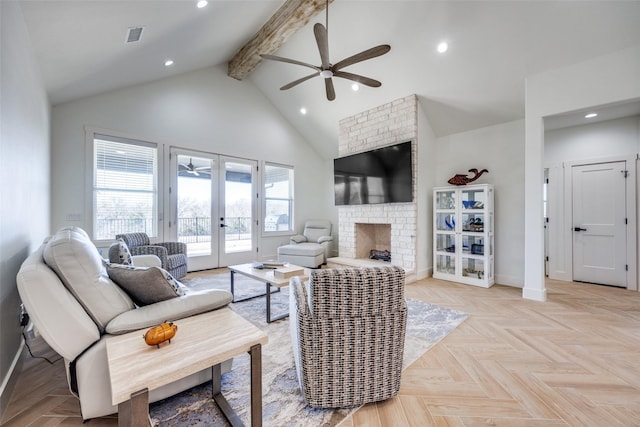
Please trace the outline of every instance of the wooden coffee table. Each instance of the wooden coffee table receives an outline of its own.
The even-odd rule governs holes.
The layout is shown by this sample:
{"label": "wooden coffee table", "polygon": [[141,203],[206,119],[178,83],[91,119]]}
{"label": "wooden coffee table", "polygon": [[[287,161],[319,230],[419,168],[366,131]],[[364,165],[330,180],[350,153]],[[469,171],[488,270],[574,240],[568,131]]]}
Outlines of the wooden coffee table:
{"label": "wooden coffee table", "polygon": [[108,338],[106,343],[112,398],[112,403],[118,406],[118,425],[136,427],[151,426],[148,409],[148,392],[212,366],[213,397],[218,406],[232,426],[244,425],[221,393],[221,363],[247,351],[251,357],[251,426],[262,426],[262,385],[261,346],[268,342],[267,334],[227,307],[214,311],[174,321],[178,328],[175,337],[157,347],[148,346],[143,339],[143,331],[137,331]]}
{"label": "wooden coffee table", "polygon": [[[230,274],[230,290],[233,296],[233,302],[239,302],[263,296],[266,296],[266,321],[269,323],[289,316],[288,312],[272,317],[271,314],[271,287],[277,288],[276,292],[279,292],[280,288],[289,285],[289,278],[285,279],[281,279],[274,276],[274,269],[257,269],[252,267],[251,263],[229,266]],[[261,293],[238,299],[235,296],[235,290],[234,275],[237,273],[246,276],[266,284],[266,288],[265,293]],[[308,277],[310,273],[310,269],[304,268],[304,274],[302,278]],[[286,267],[294,267],[303,268],[288,263]]]}

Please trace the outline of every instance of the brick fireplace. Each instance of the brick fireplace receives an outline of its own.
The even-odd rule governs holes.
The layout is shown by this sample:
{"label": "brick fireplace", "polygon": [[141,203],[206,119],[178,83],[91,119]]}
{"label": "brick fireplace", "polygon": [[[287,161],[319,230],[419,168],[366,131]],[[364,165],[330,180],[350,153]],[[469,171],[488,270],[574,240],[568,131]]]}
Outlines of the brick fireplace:
{"label": "brick fireplace", "polygon": [[406,141],[412,141],[414,190],[414,202],[347,206],[338,206],[339,257],[353,260],[369,258],[370,249],[391,250],[391,264],[402,266],[408,273],[415,273],[416,262],[417,209],[416,196],[417,122],[418,106],[417,95],[412,95],[344,119],[339,122],[339,156],[344,156]]}

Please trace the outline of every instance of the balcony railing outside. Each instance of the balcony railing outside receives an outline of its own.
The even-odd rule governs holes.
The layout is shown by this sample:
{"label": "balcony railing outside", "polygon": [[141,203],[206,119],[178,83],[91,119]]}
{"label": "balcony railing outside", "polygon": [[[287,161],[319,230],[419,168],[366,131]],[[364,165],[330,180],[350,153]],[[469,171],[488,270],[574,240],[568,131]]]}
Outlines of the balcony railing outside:
{"label": "balcony railing outside", "polygon": [[[97,227],[99,231],[96,235],[103,236],[114,236],[118,234],[136,232],[144,232],[153,237],[153,221],[150,219],[141,218],[139,219],[102,219],[97,221]],[[178,218],[178,241],[186,243],[202,243],[211,241],[211,217],[186,217],[184,218]],[[251,217],[227,217],[225,224],[225,241],[231,241],[244,240],[251,239]]]}
{"label": "balcony railing outside", "polygon": [[[194,243],[207,242],[211,241],[211,217],[194,217],[192,218],[178,218],[178,231],[179,241],[186,243]],[[227,217],[225,221],[225,241],[236,240],[242,240],[251,239],[251,226],[252,224],[251,217]]]}

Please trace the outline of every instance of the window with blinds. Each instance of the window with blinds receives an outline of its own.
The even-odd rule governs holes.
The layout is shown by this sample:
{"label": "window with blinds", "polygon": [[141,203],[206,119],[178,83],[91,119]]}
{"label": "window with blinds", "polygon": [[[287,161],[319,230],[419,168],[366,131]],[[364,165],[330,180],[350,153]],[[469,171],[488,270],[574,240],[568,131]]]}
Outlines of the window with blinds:
{"label": "window with blinds", "polygon": [[93,231],[95,240],[103,240],[114,239],[116,234],[134,232],[145,232],[151,237],[157,237],[158,201],[158,148],[155,144],[103,135],[94,134],[93,184]]}
{"label": "window with blinds", "polygon": [[267,233],[270,232],[289,232],[293,230],[293,193],[294,172],[292,167],[266,163],[264,169],[264,211],[265,215],[263,223],[263,231]]}

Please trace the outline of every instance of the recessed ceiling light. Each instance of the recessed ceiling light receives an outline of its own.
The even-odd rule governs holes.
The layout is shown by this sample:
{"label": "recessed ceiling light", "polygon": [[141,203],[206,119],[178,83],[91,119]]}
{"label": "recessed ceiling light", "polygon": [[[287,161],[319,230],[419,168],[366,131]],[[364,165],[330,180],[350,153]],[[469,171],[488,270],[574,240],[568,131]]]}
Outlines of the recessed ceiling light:
{"label": "recessed ceiling light", "polygon": [[437,47],[437,51],[440,53],[445,53],[448,49],[448,43],[443,41],[444,42],[439,43]]}
{"label": "recessed ceiling light", "polygon": [[352,90],[354,91],[358,91],[359,89],[359,85],[357,83],[353,83],[351,86]]}
{"label": "recessed ceiling light", "polygon": [[591,113],[589,113],[585,115],[585,118],[589,119],[592,118],[599,116],[598,115],[597,113],[593,112]]}
{"label": "recessed ceiling light", "polygon": [[167,59],[164,63],[165,66],[168,67],[174,64],[174,61],[170,59]]}
{"label": "recessed ceiling light", "polygon": [[306,108],[302,107],[300,110],[300,112],[302,115],[306,115],[307,113],[307,112]]}
{"label": "recessed ceiling light", "polygon": [[199,8],[203,8],[207,6],[208,5],[208,1],[206,0],[199,0],[197,3],[197,7]]}

